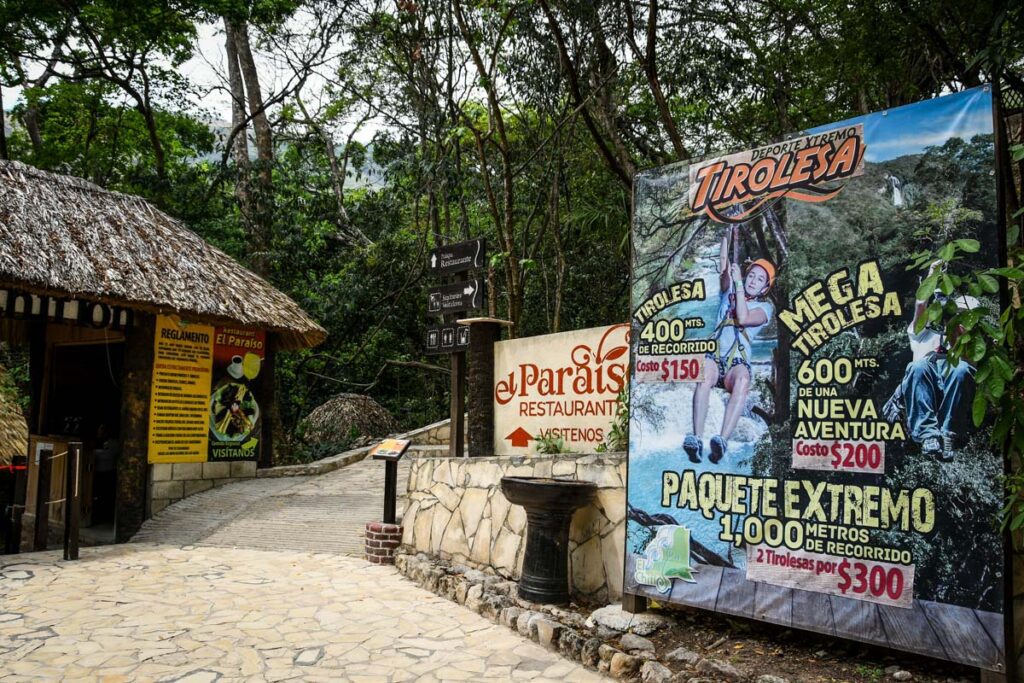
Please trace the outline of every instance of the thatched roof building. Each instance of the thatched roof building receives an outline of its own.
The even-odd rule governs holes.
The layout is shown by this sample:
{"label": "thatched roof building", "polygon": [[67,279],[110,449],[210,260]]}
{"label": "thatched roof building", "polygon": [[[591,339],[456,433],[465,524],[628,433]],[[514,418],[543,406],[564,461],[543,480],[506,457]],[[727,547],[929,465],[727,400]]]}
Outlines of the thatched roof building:
{"label": "thatched roof building", "polygon": [[202,322],[239,324],[261,328],[278,335],[281,349],[305,347],[321,343],[327,334],[294,301],[143,199],[102,189],[81,179],[44,172],[17,162],[0,161],[0,287],[12,287],[37,295],[67,296],[156,313],[175,313]]}
{"label": "thatched roof building", "polygon": [[310,412],[303,422],[304,432],[303,438],[307,443],[340,444],[346,443],[355,437],[382,437],[397,431],[399,426],[393,416],[383,407],[370,397],[356,394],[344,393],[332,398]]}

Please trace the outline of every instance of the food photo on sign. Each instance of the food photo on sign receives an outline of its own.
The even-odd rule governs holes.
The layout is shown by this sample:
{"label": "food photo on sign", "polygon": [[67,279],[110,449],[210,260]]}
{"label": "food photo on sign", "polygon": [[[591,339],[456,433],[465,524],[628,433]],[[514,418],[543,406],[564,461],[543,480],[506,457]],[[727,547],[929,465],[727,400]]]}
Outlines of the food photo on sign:
{"label": "food photo on sign", "polygon": [[[1002,662],[1003,540],[995,522],[1000,507],[1003,458],[990,447],[991,428],[971,421],[975,368],[951,357],[947,323],[958,314],[996,320],[999,301],[995,291],[958,291],[948,276],[999,266],[1000,241],[991,90],[982,88],[828,125],[752,150],[658,168],[640,175],[635,186],[631,397],[625,592],[666,602],[692,605],[928,654],[990,669]],[[982,634],[991,652],[944,649],[942,623]],[[966,257],[946,266],[921,256],[955,240]],[[907,643],[892,640],[898,624],[912,632]]]}
{"label": "food photo on sign", "polygon": [[209,402],[209,460],[236,460],[255,459],[259,455],[261,412],[256,395],[256,380],[260,373],[265,355],[265,332],[241,328],[218,327],[214,338],[212,387]]}

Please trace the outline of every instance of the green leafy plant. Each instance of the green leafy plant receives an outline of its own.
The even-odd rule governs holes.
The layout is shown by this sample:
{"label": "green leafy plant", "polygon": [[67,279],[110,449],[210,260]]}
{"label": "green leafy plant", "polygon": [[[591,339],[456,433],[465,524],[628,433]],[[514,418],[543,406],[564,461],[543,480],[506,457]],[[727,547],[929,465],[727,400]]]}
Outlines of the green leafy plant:
{"label": "green leafy plant", "polygon": [[629,390],[628,383],[624,383],[622,388],[616,398],[617,405],[615,418],[610,425],[609,431],[603,442],[596,447],[598,453],[610,452],[623,452],[628,450],[630,413],[629,412]]}
{"label": "green leafy plant", "polygon": [[546,435],[543,433],[538,434],[534,437],[536,444],[536,448],[538,453],[550,455],[557,454],[572,453],[573,451],[567,447],[565,440],[560,436],[555,436],[553,431],[549,431]]}
{"label": "green leafy plant", "polygon": [[[939,290],[946,296],[945,302],[933,300],[917,323],[918,331],[929,323],[938,324],[944,320],[946,337],[952,341],[948,353],[949,363],[969,362],[975,369],[976,390],[971,410],[974,425],[978,427],[990,419],[992,445],[1011,458],[1013,472],[1006,478],[1007,499],[1000,513],[1000,524],[1014,532],[1024,528],[1024,475],[1019,467],[1024,449],[1024,384],[1019,366],[1022,358],[1021,342],[1024,337],[1024,312],[1020,300],[1020,290],[1024,276],[1024,270],[1012,266],[982,269],[958,276],[954,271],[981,248],[979,242],[972,239],[958,239],[943,245],[936,251],[926,251],[915,254],[911,268],[930,270],[918,288],[917,299],[926,300]],[[1009,304],[1001,310],[991,311],[982,306],[966,310],[957,309],[956,296],[963,295],[981,297],[998,293],[1004,286],[1009,294]],[[1024,256],[1024,249],[1013,245],[1009,250],[1009,263],[1020,263]]]}

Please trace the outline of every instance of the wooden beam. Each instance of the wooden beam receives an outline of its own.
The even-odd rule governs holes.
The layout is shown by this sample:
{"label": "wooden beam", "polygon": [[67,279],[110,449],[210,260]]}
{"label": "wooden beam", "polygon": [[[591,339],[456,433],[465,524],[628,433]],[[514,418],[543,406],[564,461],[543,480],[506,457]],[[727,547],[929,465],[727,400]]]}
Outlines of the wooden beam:
{"label": "wooden beam", "polygon": [[134,326],[126,335],[122,380],[121,430],[122,452],[118,462],[115,513],[115,538],[118,543],[127,542],[141,527],[145,517],[147,492],[149,411],[154,345],[155,318],[152,314],[137,312]]}

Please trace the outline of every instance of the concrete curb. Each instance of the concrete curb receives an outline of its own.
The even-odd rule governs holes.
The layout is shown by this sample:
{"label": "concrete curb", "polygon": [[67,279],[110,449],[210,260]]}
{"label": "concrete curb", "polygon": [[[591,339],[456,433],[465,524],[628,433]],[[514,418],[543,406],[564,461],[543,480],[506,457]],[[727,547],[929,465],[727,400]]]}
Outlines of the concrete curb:
{"label": "concrete curb", "polygon": [[372,448],[368,446],[351,450],[310,463],[298,465],[289,465],[257,470],[257,478],[266,478],[308,476],[325,474],[359,462],[366,458]]}

